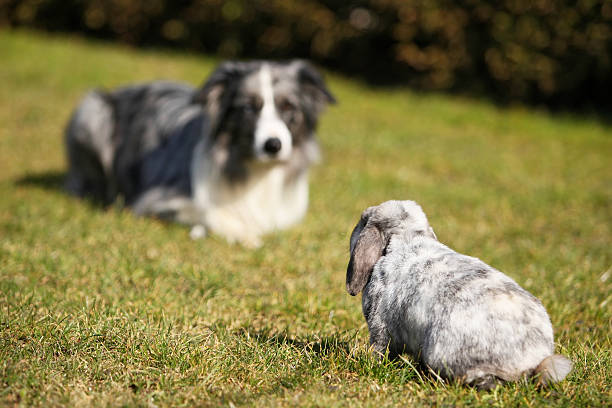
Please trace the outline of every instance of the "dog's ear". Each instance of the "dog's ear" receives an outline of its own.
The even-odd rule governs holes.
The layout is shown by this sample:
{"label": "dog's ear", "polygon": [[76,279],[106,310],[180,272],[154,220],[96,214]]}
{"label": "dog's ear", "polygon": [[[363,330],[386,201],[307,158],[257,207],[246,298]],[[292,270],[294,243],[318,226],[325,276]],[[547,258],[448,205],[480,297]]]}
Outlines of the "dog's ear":
{"label": "dog's ear", "polygon": [[229,61],[221,64],[217,68],[210,76],[200,89],[196,90],[191,102],[203,105],[211,116],[216,117],[222,110],[224,105],[230,98],[232,87],[236,85],[240,78],[244,77],[246,73],[250,72],[253,68],[251,63],[241,62]]}
{"label": "dog's ear", "polygon": [[298,83],[300,84],[301,92],[312,101],[312,105],[316,112],[319,113],[324,109],[327,104],[335,104],[336,100],[329,90],[323,78],[315,68],[306,61],[298,60],[293,62],[293,64],[296,69]]}
{"label": "dog's ear", "polygon": [[362,220],[355,228],[352,234],[352,241],[354,238],[354,234],[358,234],[356,242],[352,249],[349,263],[347,268],[346,283],[347,290],[353,297],[363,290],[369,279],[375,264],[383,254],[385,244],[383,235],[379,229],[371,223],[367,222],[363,227],[364,220]]}

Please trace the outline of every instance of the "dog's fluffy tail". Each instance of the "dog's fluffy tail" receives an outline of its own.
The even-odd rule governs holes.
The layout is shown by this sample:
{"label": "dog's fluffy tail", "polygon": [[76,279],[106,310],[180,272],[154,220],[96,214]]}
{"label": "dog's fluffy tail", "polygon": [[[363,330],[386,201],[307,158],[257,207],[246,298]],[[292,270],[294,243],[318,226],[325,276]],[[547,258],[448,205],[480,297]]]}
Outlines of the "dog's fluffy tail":
{"label": "dog's fluffy tail", "polygon": [[540,376],[539,382],[544,385],[548,385],[554,383],[562,381],[572,370],[573,364],[569,359],[564,356],[558,354],[554,354],[545,358],[535,369],[535,374]]}

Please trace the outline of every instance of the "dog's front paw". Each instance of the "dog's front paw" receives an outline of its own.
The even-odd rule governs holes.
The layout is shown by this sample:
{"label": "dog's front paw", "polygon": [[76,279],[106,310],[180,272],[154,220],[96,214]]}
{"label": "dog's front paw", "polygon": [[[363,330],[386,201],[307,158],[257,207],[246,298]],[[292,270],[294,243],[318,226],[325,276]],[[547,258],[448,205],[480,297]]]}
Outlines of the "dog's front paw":
{"label": "dog's front paw", "polygon": [[198,224],[198,225],[193,226],[189,234],[191,239],[195,240],[202,239],[206,237],[206,228],[202,225]]}
{"label": "dog's front paw", "polygon": [[263,242],[261,238],[253,236],[254,237],[244,237],[238,240],[239,243],[243,246],[250,249],[255,249],[260,248],[263,244]]}

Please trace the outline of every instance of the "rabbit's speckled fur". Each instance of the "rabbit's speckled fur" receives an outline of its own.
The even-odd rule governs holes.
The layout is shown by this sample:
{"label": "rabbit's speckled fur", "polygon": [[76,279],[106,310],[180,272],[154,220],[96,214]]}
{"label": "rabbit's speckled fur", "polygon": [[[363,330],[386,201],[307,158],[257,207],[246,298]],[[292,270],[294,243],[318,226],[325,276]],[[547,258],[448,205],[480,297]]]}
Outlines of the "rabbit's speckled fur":
{"label": "rabbit's speckled fur", "polygon": [[347,271],[347,289],[352,296],[363,290],[362,302],[363,312],[368,324],[371,346],[376,352],[394,354],[408,352],[422,363],[447,378],[451,378],[483,388],[489,388],[499,380],[511,381],[538,374],[542,383],[561,381],[571,370],[572,363],[563,356],[554,355],[553,330],[547,313],[540,301],[507,276],[476,258],[457,253],[438,241],[420,206],[412,201],[388,201],[378,206],[366,209],[351,236],[351,258]]}

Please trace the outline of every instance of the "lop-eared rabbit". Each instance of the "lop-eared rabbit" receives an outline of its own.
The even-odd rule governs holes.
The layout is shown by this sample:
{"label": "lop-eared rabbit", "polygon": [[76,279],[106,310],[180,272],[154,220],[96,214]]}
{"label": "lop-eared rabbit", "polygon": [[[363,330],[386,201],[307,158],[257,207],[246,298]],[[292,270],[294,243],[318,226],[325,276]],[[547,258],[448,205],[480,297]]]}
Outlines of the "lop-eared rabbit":
{"label": "lop-eared rabbit", "polygon": [[383,354],[388,350],[391,356],[404,352],[409,353],[421,363],[448,379],[452,379],[484,389],[492,388],[499,381],[515,381],[523,377],[537,376],[542,385],[560,381],[571,371],[572,363],[565,357],[554,353],[553,330],[547,313],[540,301],[507,276],[476,258],[460,254],[439,242],[420,206],[412,201],[388,201],[364,211],[350,238],[350,261],[347,269],[346,284],[348,292],[354,296],[363,290],[362,307],[369,329],[371,346],[375,352]]}

